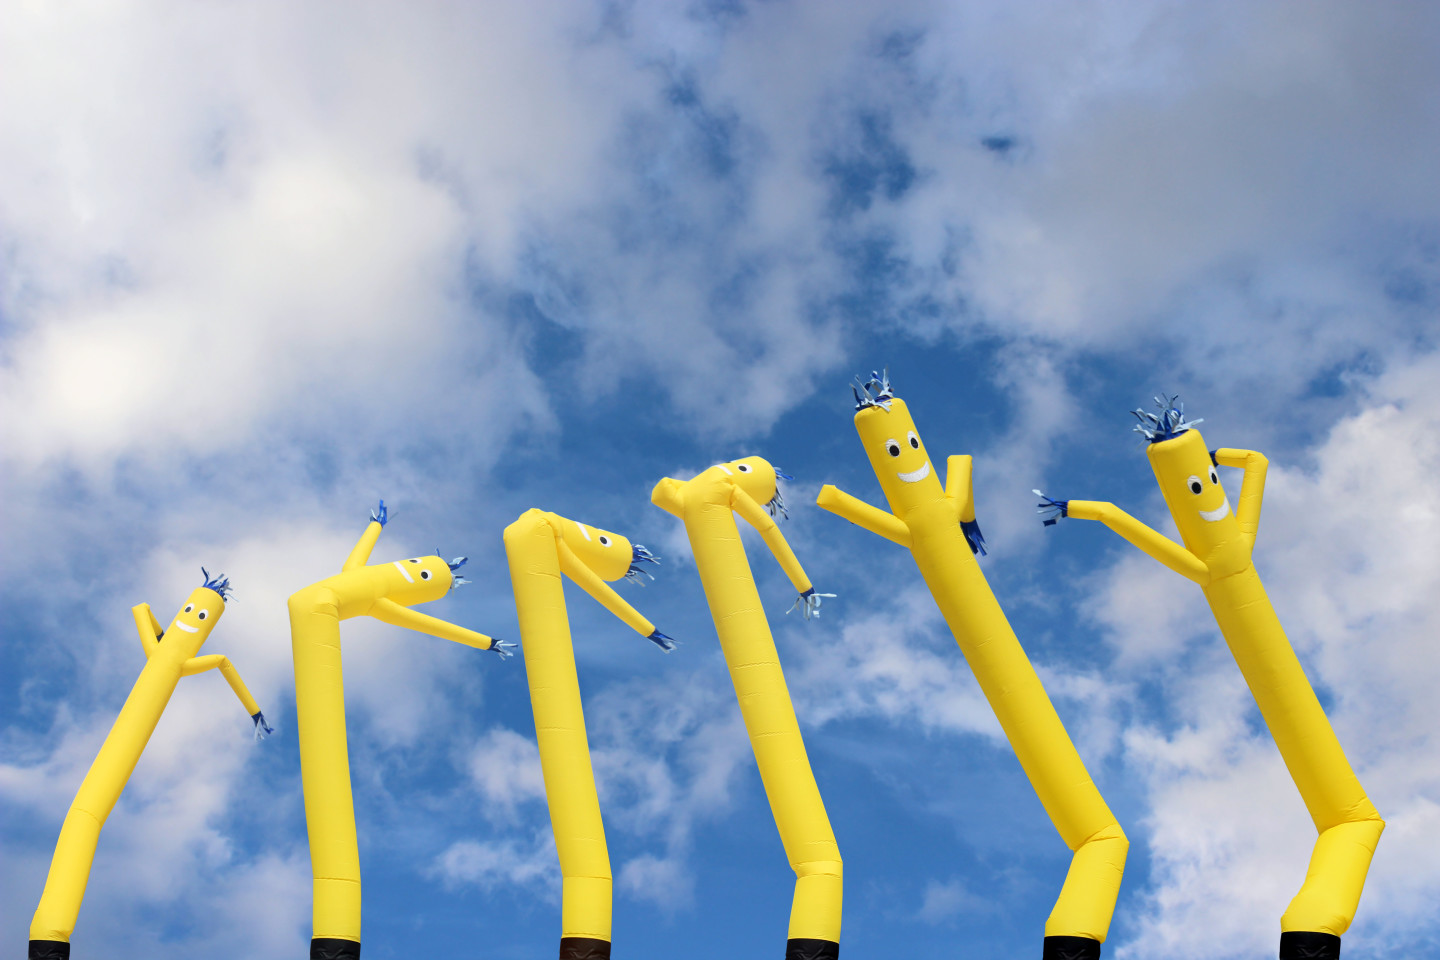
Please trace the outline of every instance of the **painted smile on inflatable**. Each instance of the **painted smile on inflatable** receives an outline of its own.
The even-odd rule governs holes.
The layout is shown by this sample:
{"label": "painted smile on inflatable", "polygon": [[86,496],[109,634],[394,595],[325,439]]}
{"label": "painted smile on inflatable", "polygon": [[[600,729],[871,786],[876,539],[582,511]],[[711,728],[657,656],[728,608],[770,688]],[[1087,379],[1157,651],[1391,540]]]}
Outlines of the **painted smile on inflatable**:
{"label": "painted smile on inflatable", "polygon": [[[1268,462],[1258,451],[1223,448],[1208,452],[1195,421],[1187,422],[1177,398],[1155,398],[1160,412],[1134,411],[1148,444],[1147,456],[1184,545],[1178,544],[1108,502],[1050,499],[1037,491],[1046,526],[1066,517],[1100,521],[1155,560],[1199,584],[1319,833],[1304,881],[1281,918],[1280,960],[1333,960],[1340,956],[1340,939],[1354,919],[1368,867],[1385,824],[1359,782],[1283,630],[1252,562]],[[1238,506],[1233,514],[1218,478],[1217,466],[1240,468],[1244,471]],[[1199,509],[1195,497],[1212,500],[1216,493],[1222,502],[1211,510]]]}

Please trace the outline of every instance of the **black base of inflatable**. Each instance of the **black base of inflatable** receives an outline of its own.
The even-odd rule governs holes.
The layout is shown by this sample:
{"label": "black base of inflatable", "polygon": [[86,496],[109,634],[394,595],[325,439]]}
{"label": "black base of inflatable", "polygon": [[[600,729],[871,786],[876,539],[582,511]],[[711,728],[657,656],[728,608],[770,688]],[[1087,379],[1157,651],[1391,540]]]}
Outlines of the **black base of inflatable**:
{"label": "black base of inflatable", "polygon": [[1317,932],[1282,932],[1280,940],[1279,955],[1280,960],[1339,960],[1341,943],[1341,938],[1332,934]]}
{"label": "black base of inflatable", "polygon": [[1101,955],[1101,942],[1091,938],[1071,936],[1046,936],[1044,940],[1042,960],[1098,960]]}
{"label": "black base of inflatable", "polygon": [[70,943],[62,941],[38,940],[29,940],[28,960],[67,960],[70,956]]}
{"label": "black base of inflatable", "polygon": [[361,942],[338,938],[313,938],[310,947],[310,960],[359,960],[361,947]]}
{"label": "black base of inflatable", "polygon": [[584,937],[565,937],[560,940],[559,955],[559,960],[610,960],[611,954],[611,941]]}
{"label": "black base of inflatable", "polygon": [[785,960],[838,960],[839,950],[839,943],[821,939],[799,938],[792,938],[787,941]]}

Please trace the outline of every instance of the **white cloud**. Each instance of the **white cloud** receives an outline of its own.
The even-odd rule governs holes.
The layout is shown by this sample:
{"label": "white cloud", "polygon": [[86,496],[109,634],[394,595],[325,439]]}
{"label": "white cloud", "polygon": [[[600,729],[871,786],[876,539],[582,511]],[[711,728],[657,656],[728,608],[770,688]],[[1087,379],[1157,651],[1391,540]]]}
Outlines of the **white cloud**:
{"label": "white cloud", "polygon": [[537,830],[528,842],[516,840],[488,841],[461,840],[454,843],[438,856],[431,867],[431,873],[448,885],[475,884],[486,890],[508,887],[539,889],[548,900],[559,901],[560,875],[553,839],[548,826]]}

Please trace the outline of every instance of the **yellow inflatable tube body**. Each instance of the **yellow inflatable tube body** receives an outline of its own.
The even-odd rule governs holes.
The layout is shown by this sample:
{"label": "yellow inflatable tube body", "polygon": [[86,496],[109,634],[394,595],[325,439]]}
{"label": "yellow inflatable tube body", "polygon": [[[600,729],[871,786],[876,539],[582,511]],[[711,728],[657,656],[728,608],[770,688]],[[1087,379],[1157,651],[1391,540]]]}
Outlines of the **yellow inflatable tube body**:
{"label": "yellow inflatable tube body", "polygon": [[435,555],[389,563],[366,565],[387,518],[383,502],[338,574],[296,592],[288,601],[296,685],[296,711],[305,809],[313,872],[313,917],[312,960],[354,960],[359,957],[361,933],[361,888],[358,847],[349,771],[339,621],[365,614],[390,624],[506,656],[509,644],[409,609],[413,605],[438,599],[463,580],[453,576],[451,563]]}
{"label": "yellow inflatable tube body", "polygon": [[254,721],[257,739],[270,731],[257,704],[228,658],[220,655],[196,655],[223,613],[230,588],[228,578],[205,575],[205,585],[193,591],[169,625],[163,630],[146,602],[131,609],[147,661],[86,775],[64,821],[42,896],[30,926],[30,958],[61,958],[70,956],[69,944],[88,881],[101,828],[119,798],[181,678],[218,668]]}
{"label": "yellow inflatable tube body", "polygon": [[652,502],[683,520],[769,802],[788,860],[797,877],[788,930],[787,960],[833,960],[838,954],[842,915],[843,863],[803,742],[776,649],[735,521],[736,512],[759,532],[798,592],[807,617],[819,607],[819,597],[765,505],[777,501],[777,472],[762,458],[750,457],[713,466],[687,482],[663,478],[652,492]]}
{"label": "yellow inflatable tube body", "polygon": [[1049,960],[1098,957],[1112,917],[1128,849],[1128,840],[1094,784],[976,560],[984,542],[976,528],[969,455],[949,457],[945,487],[941,485],[904,401],[894,398],[887,381],[877,378],[878,396],[860,400],[854,423],[890,507],[888,513],[826,484],[817,499],[820,506],[909,550],[1037,795],[1073,856],[1063,887],[1045,926],[1044,956]]}
{"label": "yellow inflatable tube body", "polygon": [[560,960],[606,960],[611,954],[612,876],[587,738],[562,578],[568,577],[632,629],[669,651],[675,644],[610,588],[607,581],[639,577],[641,562],[658,562],[642,545],[632,545],[622,536],[532,508],[504,530],[504,539],[515,598],[547,800],[563,879]]}
{"label": "yellow inflatable tube body", "polygon": [[[1275,613],[1252,561],[1268,461],[1257,451],[1221,448],[1209,454],[1201,433],[1183,420],[1183,410],[1162,399],[1160,416],[1137,411],[1150,444],[1147,453],[1164,498],[1183,540],[1183,547],[1106,501],[1047,501],[1041,508],[1062,516],[1100,521],[1157,561],[1199,584],[1319,833],[1304,882],[1281,919],[1281,958],[1339,957],[1339,939],[1353,921],[1370,861],[1385,824],[1353,771]],[[1233,511],[1217,474],[1220,465],[1244,470],[1239,502]]]}

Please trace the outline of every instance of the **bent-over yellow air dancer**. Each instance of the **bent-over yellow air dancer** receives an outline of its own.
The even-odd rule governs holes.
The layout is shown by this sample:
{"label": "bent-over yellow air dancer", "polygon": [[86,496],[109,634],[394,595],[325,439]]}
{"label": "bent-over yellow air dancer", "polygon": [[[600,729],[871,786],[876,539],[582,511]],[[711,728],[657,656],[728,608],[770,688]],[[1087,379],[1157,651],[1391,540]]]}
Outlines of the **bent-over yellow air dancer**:
{"label": "bent-over yellow air dancer", "polygon": [[[1280,960],[1333,960],[1340,955],[1340,938],[1353,920],[1368,868],[1385,823],[1359,783],[1279,621],[1252,562],[1268,462],[1258,451],[1223,448],[1208,453],[1203,437],[1184,416],[1175,398],[1156,398],[1160,415],[1137,410],[1138,429],[1149,442],[1147,454],[1163,496],[1183,540],[1183,547],[1108,502],[1045,499],[1040,507],[1051,526],[1064,516],[1100,521],[1160,563],[1199,584],[1319,833],[1304,882],[1281,918]],[[1239,503],[1233,512],[1216,470],[1219,465],[1244,469]]]}
{"label": "bent-over yellow air dancer", "polygon": [[735,518],[736,512],[758,531],[801,596],[796,602],[807,619],[818,612],[823,594],[818,595],[771,515],[785,509],[778,490],[776,469],[757,456],[714,465],[686,482],[664,477],[652,491],[652,502],[683,520],[763,783],[788,860],[797,877],[788,929],[786,960],[836,960],[842,921],[843,865],[836,840],[808,759],[772,635],[750,569]]}
{"label": "bent-over yellow air dancer", "polygon": [[30,927],[29,956],[32,960],[61,960],[70,956],[70,940],[85,891],[101,828],[119,798],[181,678],[218,668],[253,720],[256,740],[273,732],[234,666],[224,655],[196,655],[224,611],[231,585],[225,576],[212,578],[202,569],[205,584],[193,591],[167,628],[162,629],[147,602],[131,608],[147,661],[87,774],[64,820],[43,893]]}
{"label": "bent-over yellow air dancer", "polygon": [[887,376],[876,374],[856,392],[855,425],[892,512],[886,512],[826,484],[819,495],[818,505],[909,550],[1038,796],[1073,857],[1059,897],[1045,924],[1044,960],[1092,960],[1100,955],[1116,902],[1128,848],[1126,836],[1096,788],[974,556],[985,548],[975,519],[970,456],[950,456],[943,489],[904,402],[894,397]]}
{"label": "bent-over yellow air dancer", "polygon": [[675,644],[610,588],[607,581],[641,577],[641,562],[659,563],[644,547],[616,534],[531,508],[503,531],[516,604],[544,783],[562,877],[562,926],[559,960],[608,960],[611,954],[612,876],[590,756],[562,580],[568,577],[627,625],[668,652]]}
{"label": "bent-over yellow air dancer", "polygon": [[305,807],[313,874],[313,932],[310,954],[311,960],[356,960],[360,955],[361,925],[361,880],[348,757],[339,621],[366,614],[386,623],[507,656],[509,644],[409,609],[413,605],[438,599],[466,580],[453,574],[465,561],[464,557],[449,562],[435,555],[373,565],[366,564],[388,518],[383,501],[344,564],[341,573],[300,590],[288,599],[296,683],[296,712]]}

